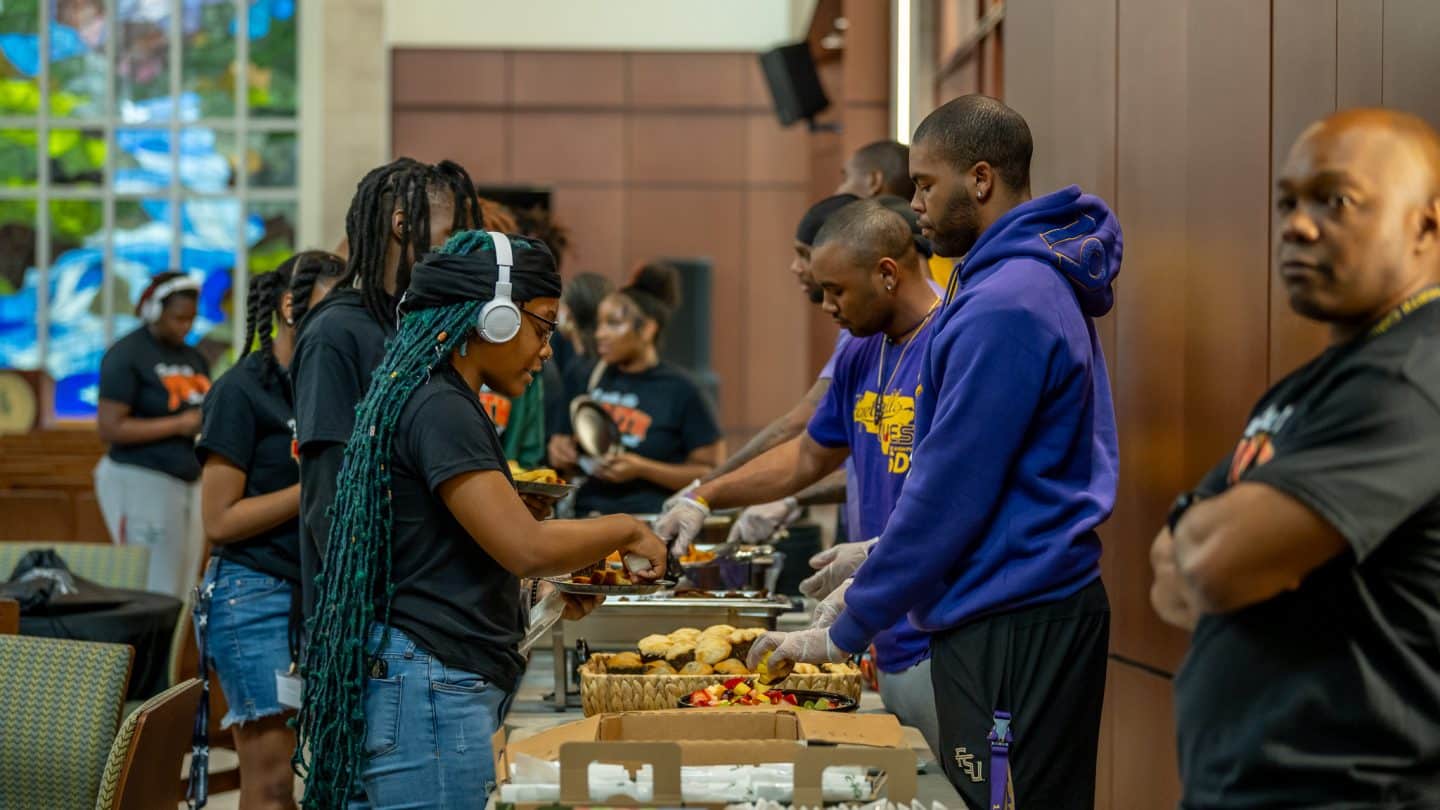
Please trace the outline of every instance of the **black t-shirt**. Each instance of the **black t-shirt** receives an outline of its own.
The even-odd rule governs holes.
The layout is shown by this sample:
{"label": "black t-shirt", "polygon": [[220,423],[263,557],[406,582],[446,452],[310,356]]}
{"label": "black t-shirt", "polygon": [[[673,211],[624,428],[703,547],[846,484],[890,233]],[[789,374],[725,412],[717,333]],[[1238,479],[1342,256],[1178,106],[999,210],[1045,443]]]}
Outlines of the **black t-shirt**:
{"label": "black t-shirt", "polygon": [[[680,369],[663,362],[641,373],[626,373],[614,367],[607,367],[589,394],[610,413],[620,428],[622,445],[626,451],[664,463],[683,463],[694,450],[717,442],[721,436],[713,411],[694,382]],[[591,512],[645,514],[658,512],[671,490],[641,479],[615,484],[591,478],[583,485],[576,497],[577,514],[587,514]],[[567,433],[571,432],[567,415]]]}
{"label": "black t-shirt", "polygon": [[[163,343],[153,336],[148,326],[143,326],[111,345],[101,361],[99,397],[130,406],[132,417],[143,419],[167,417],[201,404],[210,388],[209,365],[203,355],[191,346],[174,347]],[[108,454],[114,462],[148,468],[188,482],[198,480],[200,469],[191,437],[173,436],[158,441],[131,445],[112,445]]]}
{"label": "black t-shirt", "polygon": [[317,443],[347,443],[354,425],[354,409],[368,389],[372,373],[384,357],[386,340],[394,334],[394,323],[376,321],[365,306],[359,290],[343,289],[332,292],[307,316],[297,344],[292,365],[298,437],[302,451]]}
{"label": "black t-shirt", "polygon": [[465,472],[496,470],[510,478],[501,440],[475,394],[448,362],[435,371],[403,407],[396,426],[392,488],[393,520],[393,579],[396,590],[391,609],[392,623],[446,665],[481,674],[501,688],[515,690],[525,663],[516,650],[525,627],[525,612],[521,605],[519,580],[482,549],[450,512],[437,492],[443,483]]}
{"label": "black t-shirt", "polygon": [[1332,348],[1275,386],[1257,405],[1236,452],[1202,481],[1200,491],[1213,495],[1238,482],[1263,482],[1313,509],[1344,536],[1350,549],[1311,573],[1296,590],[1230,614],[1202,617],[1176,684],[1179,751],[1187,808],[1305,808],[1440,807],[1440,302],[1418,309],[1386,331]]}
{"label": "black t-shirt", "polygon": [[[264,355],[252,352],[219,378],[205,401],[202,432],[196,450],[201,463],[213,452],[244,471],[246,476],[243,498],[257,497],[291,487],[299,481],[298,459],[293,449],[295,424],[284,378],[266,380]],[[252,538],[215,547],[213,555],[291,582],[299,581],[298,519],[293,519]]]}
{"label": "black t-shirt", "polygon": [[384,358],[386,340],[394,333],[393,324],[377,322],[365,306],[359,289],[335,289],[305,316],[291,366],[291,372],[300,455],[301,497],[301,536],[302,602],[305,616],[311,615],[315,596],[313,581],[321,566],[322,553],[330,525],[328,510],[333,500],[344,446],[349,441],[354,423],[354,411],[368,389],[372,373]]}

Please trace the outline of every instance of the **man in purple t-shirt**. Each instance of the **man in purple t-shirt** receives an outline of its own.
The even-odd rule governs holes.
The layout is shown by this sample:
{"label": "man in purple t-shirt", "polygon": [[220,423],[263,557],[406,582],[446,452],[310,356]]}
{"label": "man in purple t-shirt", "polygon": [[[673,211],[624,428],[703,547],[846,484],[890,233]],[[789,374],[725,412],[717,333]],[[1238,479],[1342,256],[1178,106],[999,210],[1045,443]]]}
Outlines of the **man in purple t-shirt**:
{"label": "man in purple t-shirt", "polygon": [[[705,483],[677,502],[655,526],[662,539],[690,542],[703,524],[705,507],[726,508],[768,501],[809,487],[850,460],[849,488],[862,508],[850,531],[855,538],[876,537],[882,532],[908,474],[914,441],[915,403],[930,322],[940,303],[940,290],[929,280],[905,219],[879,200],[852,202],[831,217],[817,236],[813,272],[823,294],[823,307],[853,338],[840,348],[834,361],[833,381],[804,434],[773,449],[735,471]],[[930,638],[903,618],[875,637],[876,659],[882,674],[882,693],[888,708],[906,724],[920,728],[933,748],[938,743],[938,727],[928,666]],[[843,602],[843,592],[825,604],[834,613]],[[823,621],[827,612],[821,609],[816,618]]]}

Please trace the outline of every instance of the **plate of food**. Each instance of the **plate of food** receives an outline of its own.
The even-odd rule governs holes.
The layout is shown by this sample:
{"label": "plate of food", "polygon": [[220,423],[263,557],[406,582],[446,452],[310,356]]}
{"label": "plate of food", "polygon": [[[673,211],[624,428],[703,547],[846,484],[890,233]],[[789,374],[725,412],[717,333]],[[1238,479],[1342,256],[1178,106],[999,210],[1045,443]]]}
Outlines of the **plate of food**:
{"label": "plate of food", "polygon": [[764,684],[750,679],[734,678],[691,693],[680,698],[677,705],[681,708],[696,708],[738,706],[789,706],[808,710],[838,712],[855,712],[858,708],[858,702],[848,696],[826,692],[769,688]]}
{"label": "plate of food", "polygon": [[558,500],[563,498],[578,487],[564,481],[555,470],[548,468],[538,468],[531,470],[524,470],[511,462],[511,475],[516,491],[524,495],[533,495]]}
{"label": "plate of food", "polygon": [[563,577],[546,578],[545,581],[552,583],[558,590],[566,593],[596,595],[643,595],[655,593],[665,588],[673,588],[676,582],[670,580],[661,580],[649,581],[637,580],[624,571],[606,568],[585,573],[578,573]]}

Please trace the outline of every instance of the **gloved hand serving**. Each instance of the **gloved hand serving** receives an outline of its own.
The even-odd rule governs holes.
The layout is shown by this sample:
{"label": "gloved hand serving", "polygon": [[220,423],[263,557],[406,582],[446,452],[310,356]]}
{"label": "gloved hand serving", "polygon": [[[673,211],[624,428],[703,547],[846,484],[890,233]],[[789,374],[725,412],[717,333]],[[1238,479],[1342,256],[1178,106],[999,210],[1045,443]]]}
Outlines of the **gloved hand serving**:
{"label": "gloved hand serving", "polygon": [[854,576],[867,557],[870,549],[877,543],[879,538],[875,538],[866,542],[837,544],[832,548],[815,555],[810,559],[809,565],[818,572],[800,583],[800,590],[803,595],[816,599],[823,599],[829,595],[844,582]]}
{"label": "gloved hand serving", "polygon": [[804,512],[795,497],[787,497],[780,500],[747,508],[739,516],[732,527],[727,539],[727,544],[743,544],[754,545],[766,542],[778,531],[791,525]]}
{"label": "gloved hand serving", "polygon": [[845,595],[853,580],[847,580],[820,602],[815,611],[811,626],[813,628],[828,628],[834,624],[845,609]]}
{"label": "gloved hand serving", "polygon": [[654,530],[657,536],[669,546],[673,554],[677,556],[684,554],[689,550],[695,538],[699,536],[711,510],[704,500],[688,494],[673,500],[655,523]]}
{"label": "gloved hand serving", "polygon": [[769,632],[754,642],[747,659],[747,666],[754,672],[766,653],[773,651],[770,660],[774,662],[783,661],[814,664],[837,663],[847,660],[851,654],[837,648],[830,639],[828,628],[814,628],[806,630],[786,633],[780,632]]}

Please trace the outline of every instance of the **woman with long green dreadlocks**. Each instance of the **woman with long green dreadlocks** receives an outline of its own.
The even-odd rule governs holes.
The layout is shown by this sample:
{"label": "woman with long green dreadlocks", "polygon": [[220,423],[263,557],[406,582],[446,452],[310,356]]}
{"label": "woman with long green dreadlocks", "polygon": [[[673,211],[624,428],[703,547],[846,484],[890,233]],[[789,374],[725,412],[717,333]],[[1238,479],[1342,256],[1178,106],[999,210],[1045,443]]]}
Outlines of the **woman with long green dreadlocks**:
{"label": "woman with long green dreadlocks", "polygon": [[[562,284],[550,251],[538,240],[467,230],[416,264],[401,306],[401,323],[358,408],[344,457],[304,663],[305,703],[298,717],[300,771],[306,782],[305,807],[331,810],[363,797],[373,807],[482,808],[494,779],[490,739],[504,716],[525,666],[517,650],[526,617],[519,579],[568,573],[619,551],[647,559],[646,580],[662,575],[667,551],[645,524],[625,515],[582,521],[537,520],[513,488],[501,441],[477,398],[482,384],[507,396],[520,396],[548,358]],[[567,597],[566,618],[580,618],[599,602]]]}

